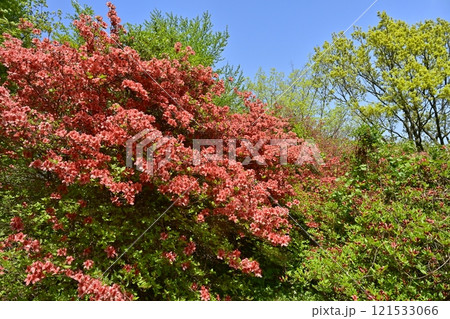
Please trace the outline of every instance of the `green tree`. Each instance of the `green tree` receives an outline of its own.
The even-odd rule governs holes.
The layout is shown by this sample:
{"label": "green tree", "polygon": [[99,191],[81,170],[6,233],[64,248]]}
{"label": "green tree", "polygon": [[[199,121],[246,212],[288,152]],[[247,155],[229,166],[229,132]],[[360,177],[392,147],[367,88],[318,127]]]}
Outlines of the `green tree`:
{"label": "green tree", "polygon": [[248,86],[249,90],[253,91],[258,98],[268,105],[268,109],[275,111],[279,115],[289,118],[291,122],[296,128],[297,133],[303,137],[309,137],[308,129],[311,125],[315,127],[319,127],[324,136],[335,138],[349,135],[351,122],[349,121],[350,113],[345,107],[331,103],[327,98],[329,89],[317,80],[317,75],[312,72],[310,63],[301,70],[297,69],[292,69],[291,73],[286,76],[283,72],[279,72],[273,67],[267,75],[261,68],[256,75],[254,81],[249,81]]}
{"label": "green tree", "polygon": [[226,91],[227,93],[215,102],[221,105],[229,105],[235,112],[243,107],[234,92],[234,87],[241,91],[245,90],[244,79],[243,73],[240,66],[234,66],[227,64],[220,66],[218,65],[224,60],[222,54],[228,42],[229,34],[227,28],[223,31],[214,31],[211,16],[207,11],[202,15],[191,19],[179,16],[169,13],[163,14],[160,10],[155,10],[150,13],[150,19],[140,24],[126,24],[127,33],[121,39],[123,43],[133,48],[140,54],[141,58],[149,60],[153,58],[178,58],[183,54],[175,49],[175,43],[180,42],[183,47],[190,46],[196,54],[190,57],[189,62],[194,65],[211,66],[225,82]]}
{"label": "green tree", "polygon": [[7,33],[13,33],[14,36],[19,29],[17,27],[20,18],[24,17],[26,13],[25,1],[12,0],[5,0],[0,3],[0,34]]}
{"label": "green tree", "polygon": [[407,139],[414,142],[417,149],[422,151],[427,141],[443,145],[449,142],[450,134],[450,23],[442,19],[430,20],[411,25],[399,20],[395,20],[384,13],[379,13],[379,24],[365,32],[361,28],[357,28],[349,39],[340,34],[333,35],[333,43],[325,42],[322,48],[317,48],[313,58],[315,73],[322,75],[318,78],[328,89],[330,101],[345,106],[365,122],[372,125],[377,124],[393,138]]}
{"label": "green tree", "polygon": [[178,16],[171,13],[163,14],[160,10],[155,10],[150,13],[150,19],[140,24],[127,24],[128,33],[124,37],[125,43],[139,52],[142,58],[146,59],[170,57],[174,58],[178,57],[178,53],[174,50],[175,43],[180,42],[184,46],[191,46],[196,53],[191,59],[190,62],[196,65],[212,66],[223,60],[221,55],[227,44],[229,36],[228,30],[214,32],[210,14],[206,12],[201,16],[191,19]]}
{"label": "green tree", "polygon": [[53,30],[53,25],[56,17],[60,16],[60,11],[56,12],[47,11],[48,6],[47,5],[46,0],[3,0],[0,4],[0,42],[2,42],[3,37],[3,33],[7,33],[25,41],[25,43],[29,45],[30,38],[30,34],[23,30],[19,29],[19,24],[21,19],[24,19],[30,22],[38,29],[49,37]]}

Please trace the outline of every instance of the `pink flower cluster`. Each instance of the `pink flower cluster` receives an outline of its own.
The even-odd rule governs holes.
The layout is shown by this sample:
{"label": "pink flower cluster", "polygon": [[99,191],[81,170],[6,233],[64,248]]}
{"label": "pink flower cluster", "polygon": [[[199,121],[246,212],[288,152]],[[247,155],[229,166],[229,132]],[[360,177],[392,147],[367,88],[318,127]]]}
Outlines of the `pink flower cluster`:
{"label": "pink flower cluster", "polygon": [[192,241],[190,241],[184,249],[184,251],[183,249],[184,254],[188,256],[193,254],[195,252],[196,248],[196,244]]}
{"label": "pink flower cluster", "polygon": [[235,269],[240,270],[244,273],[251,273],[257,277],[262,277],[262,272],[260,268],[259,263],[256,261],[251,260],[247,258],[241,259],[240,257],[241,253],[238,249],[231,252],[226,252],[222,249],[218,251],[217,256],[218,259],[226,261],[230,267]]}
{"label": "pink flower cluster", "polygon": [[[48,276],[60,275],[64,275],[78,282],[78,297],[81,298],[89,294],[91,300],[106,300],[113,301],[132,300],[133,296],[123,291],[116,283],[111,286],[103,284],[100,280],[84,274],[80,271],[75,272],[69,269],[64,270],[48,260],[44,262],[38,261],[33,262],[26,270],[27,276],[25,280],[26,285],[34,284],[42,280]],[[93,265],[92,261],[88,260],[84,262],[85,268],[89,269]],[[73,261],[73,257],[69,256],[70,257]]]}
{"label": "pink flower cluster", "polygon": [[27,276],[25,280],[26,285],[33,284],[43,279],[48,275],[55,275],[59,273],[61,269],[53,264],[52,262],[48,261],[44,263],[40,261],[35,261],[32,265],[28,266],[26,270]]}
{"label": "pink flower cluster", "polygon": [[118,254],[117,253],[114,247],[112,246],[108,246],[105,250],[106,253],[108,258],[113,258],[117,257]]}
{"label": "pink flower cluster", "polygon": [[0,242],[0,252],[7,248],[11,248],[15,247],[17,249],[22,249],[29,253],[38,253],[41,251],[41,247],[39,241],[35,239],[28,239],[26,235],[21,232],[8,236],[7,240],[1,241]]}
{"label": "pink flower cluster", "polygon": [[80,272],[75,273],[71,271],[66,271],[66,275],[71,278],[78,282],[78,297],[82,298],[87,295],[90,295],[90,300],[101,301],[121,301],[132,300],[133,296],[126,293],[122,292],[121,288],[116,284],[110,285],[104,285],[99,279],[93,278]]}
{"label": "pink flower cluster", "polygon": [[83,264],[84,268],[88,270],[92,268],[94,264],[94,261],[90,260],[86,260]]}
{"label": "pink flower cluster", "polygon": [[209,301],[210,299],[210,294],[208,288],[204,286],[201,286],[200,292],[201,296],[201,300],[205,301]]}
{"label": "pink flower cluster", "polygon": [[169,260],[170,263],[172,263],[176,260],[177,256],[177,254],[171,251],[169,252],[165,252],[163,253],[163,257]]}
{"label": "pink flower cluster", "polygon": [[19,232],[23,230],[24,230],[24,225],[21,218],[17,216],[16,216],[12,218],[10,224],[11,228],[16,231]]}

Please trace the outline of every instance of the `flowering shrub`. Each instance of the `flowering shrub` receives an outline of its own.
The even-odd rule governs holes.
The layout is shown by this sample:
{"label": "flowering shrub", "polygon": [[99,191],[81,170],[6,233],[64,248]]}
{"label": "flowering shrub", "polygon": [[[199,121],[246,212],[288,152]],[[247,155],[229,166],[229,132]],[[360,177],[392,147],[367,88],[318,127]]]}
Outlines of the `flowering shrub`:
{"label": "flowering shrub", "polygon": [[[442,146],[430,147],[428,153],[418,153],[406,146],[370,142],[370,150],[362,151],[368,132],[364,129],[354,153],[355,158],[348,171],[330,183],[323,184],[312,193],[304,189],[299,192],[304,206],[292,209],[291,214],[306,226],[322,248],[312,247],[299,255],[296,250],[291,250],[293,268],[287,272],[285,283],[304,293],[301,299],[326,300],[445,300],[449,298],[448,265],[449,226],[446,221],[449,211],[449,193],[448,189],[450,173],[448,164],[450,160],[448,148]],[[291,248],[305,243],[296,240]],[[312,179],[312,184],[318,183]]]}
{"label": "flowering shrub", "polygon": [[[188,57],[196,53],[190,48],[176,44],[176,49],[185,53],[179,60],[155,59],[144,62],[133,49],[119,44],[119,35],[124,32],[113,4],[109,4],[110,33],[106,32],[107,25],[99,16],[95,19],[82,15],[74,24],[85,43],[78,48],[46,39],[33,38],[31,48],[25,48],[20,40],[7,35],[0,51],[0,62],[8,68],[8,79],[0,88],[0,131],[2,162],[2,193],[10,198],[12,208],[7,215],[13,232],[22,231],[45,242],[45,248],[38,254],[25,256],[28,263],[26,284],[45,286],[45,281],[62,273],[78,282],[78,298],[127,299],[117,285],[105,286],[101,280],[114,280],[137,298],[147,299],[200,298],[205,300],[214,299],[210,291],[224,295],[233,294],[233,287],[214,287],[217,267],[223,276],[262,277],[265,271],[253,257],[251,247],[257,244],[286,246],[290,242],[288,210],[275,204],[296,193],[291,185],[299,176],[294,165],[300,154],[309,157],[305,144],[290,130],[286,121],[265,112],[264,105],[249,93],[237,93],[249,111],[233,115],[227,106],[216,106],[213,101],[224,92],[224,84],[209,67],[189,65]],[[126,167],[125,154],[126,141],[145,129],[149,131],[142,139],[165,136],[167,142],[159,148],[154,158],[155,171],[153,175]],[[212,147],[200,149],[200,165],[194,165],[193,139],[223,139],[225,153],[235,149],[236,161],[224,157],[213,161],[207,159]],[[121,266],[108,269],[111,264],[172,202],[174,206],[120,262]],[[289,139],[298,145],[289,147],[288,165],[280,165],[281,147],[270,143],[274,139]],[[248,143],[259,146],[259,165],[248,148]],[[212,258],[220,248],[230,252],[222,259]],[[35,290],[30,293],[33,298],[48,298]],[[74,286],[64,279],[58,288]],[[100,277],[102,270],[108,270],[108,279]],[[192,282],[198,282],[200,289],[192,290]],[[7,248],[3,253],[19,254]],[[165,161],[165,154],[170,154],[170,161]],[[82,268],[94,276],[81,273]]]}
{"label": "flowering shrub", "polygon": [[[210,68],[191,64],[193,49],[176,42],[177,59],[142,59],[137,52],[119,42],[125,31],[111,3],[109,7],[110,31],[101,17],[82,16],[74,22],[82,43],[79,47],[34,37],[31,47],[6,34],[0,50],[0,63],[8,68],[7,81],[0,86],[0,300],[250,300],[254,299],[349,300],[448,299],[448,252],[449,154],[446,148],[430,148],[427,153],[416,153],[401,145],[384,145],[374,128],[360,128],[354,149],[336,139],[325,139],[317,128],[303,134],[314,137],[324,153],[325,162],[319,167],[314,166],[311,147],[292,132],[286,120],[266,112],[264,105],[249,92],[236,92],[247,111],[237,114],[214,102],[223,97],[225,85]],[[136,150],[132,151],[132,160],[142,171],[127,167],[127,141],[139,134],[143,141],[152,141],[141,151],[153,151],[152,175]],[[210,159],[217,150],[212,145],[194,150],[195,140],[216,139],[223,141],[223,154],[236,153],[235,161],[227,156]],[[270,142],[288,139],[286,165],[281,165],[282,147]],[[32,24],[25,23],[20,27],[36,35],[40,34]],[[299,158],[305,165],[295,165]]]}

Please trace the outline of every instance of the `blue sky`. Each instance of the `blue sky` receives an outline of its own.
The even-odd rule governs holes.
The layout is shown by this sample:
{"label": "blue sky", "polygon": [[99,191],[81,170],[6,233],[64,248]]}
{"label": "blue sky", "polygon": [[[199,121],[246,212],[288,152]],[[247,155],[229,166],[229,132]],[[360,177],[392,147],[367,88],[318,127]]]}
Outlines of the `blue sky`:
{"label": "blue sky", "polygon": [[[112,0],[123,22],[140,23],[149,18],[149,13],[155,9],[191,18],[208,11],[211,15],[215,30],[224,30],[227,26],[230,34],[229,43],[224,53],[225,60],[233,65],[241,65],[245,75],[252,78],[260,66],[265,70],[272,68],[288,73],[292,67],[302,68],[315,47],[330,39],[332,33],[346,30],[375,0],[359,0],[337,1],[328,0],[300,1],[228,0],[229,1],[185,0]],[[386,11],[391,17],[413,23],[429,19],[443,18],[450,21],[450,0],[378,0],[373,7],[355,24],[364,28],[378,24],[377,11]],[[105,4],[108,1],[98,0],[77,0],[82,4],[87,4],[93,7],[96,13],[105,16],[107,11]],[[72,12],[70,0],[47,0],[50,10],[61,9],[65,12]]]}

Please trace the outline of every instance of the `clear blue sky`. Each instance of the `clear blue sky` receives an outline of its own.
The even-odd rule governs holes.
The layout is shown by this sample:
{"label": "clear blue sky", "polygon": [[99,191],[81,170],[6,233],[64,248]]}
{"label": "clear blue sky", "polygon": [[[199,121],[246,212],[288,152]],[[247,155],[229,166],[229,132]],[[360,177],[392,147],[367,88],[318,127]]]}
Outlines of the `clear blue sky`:
{"label": "clear blue sky", "polygon": [[[260,66],[265,70],[272,68],[289,73],[292,65],[297,68],[302,68],[315,47],[330,39],[333,32],[343,31],[369,7],[375,0],[356,0],[340,1],[332,0],[298,1],[232,0],[223,1],[203,0],[112,0],[123,22],[140,23],[149,18],[149,13],[154,9],[192,18],[207,11],[211,14],[215,30],[224,30],[227,25],[230,35],[229,43],[224,53],[225,60],[234,65],[241,65],[245,75],[252,78]],[[364,28],[378,24],[377,11],[386,11],[391,17],[413,23],[429,19],[443,18],[450,21],[450,0],[380,0],[355,24]],[[106,0],[77,0],[82,4],[87,4],[93,7],[96,13],[106,17]],[[72,12],[70,0],[47,0],[50,10],[61,9],[65,12]]]}

